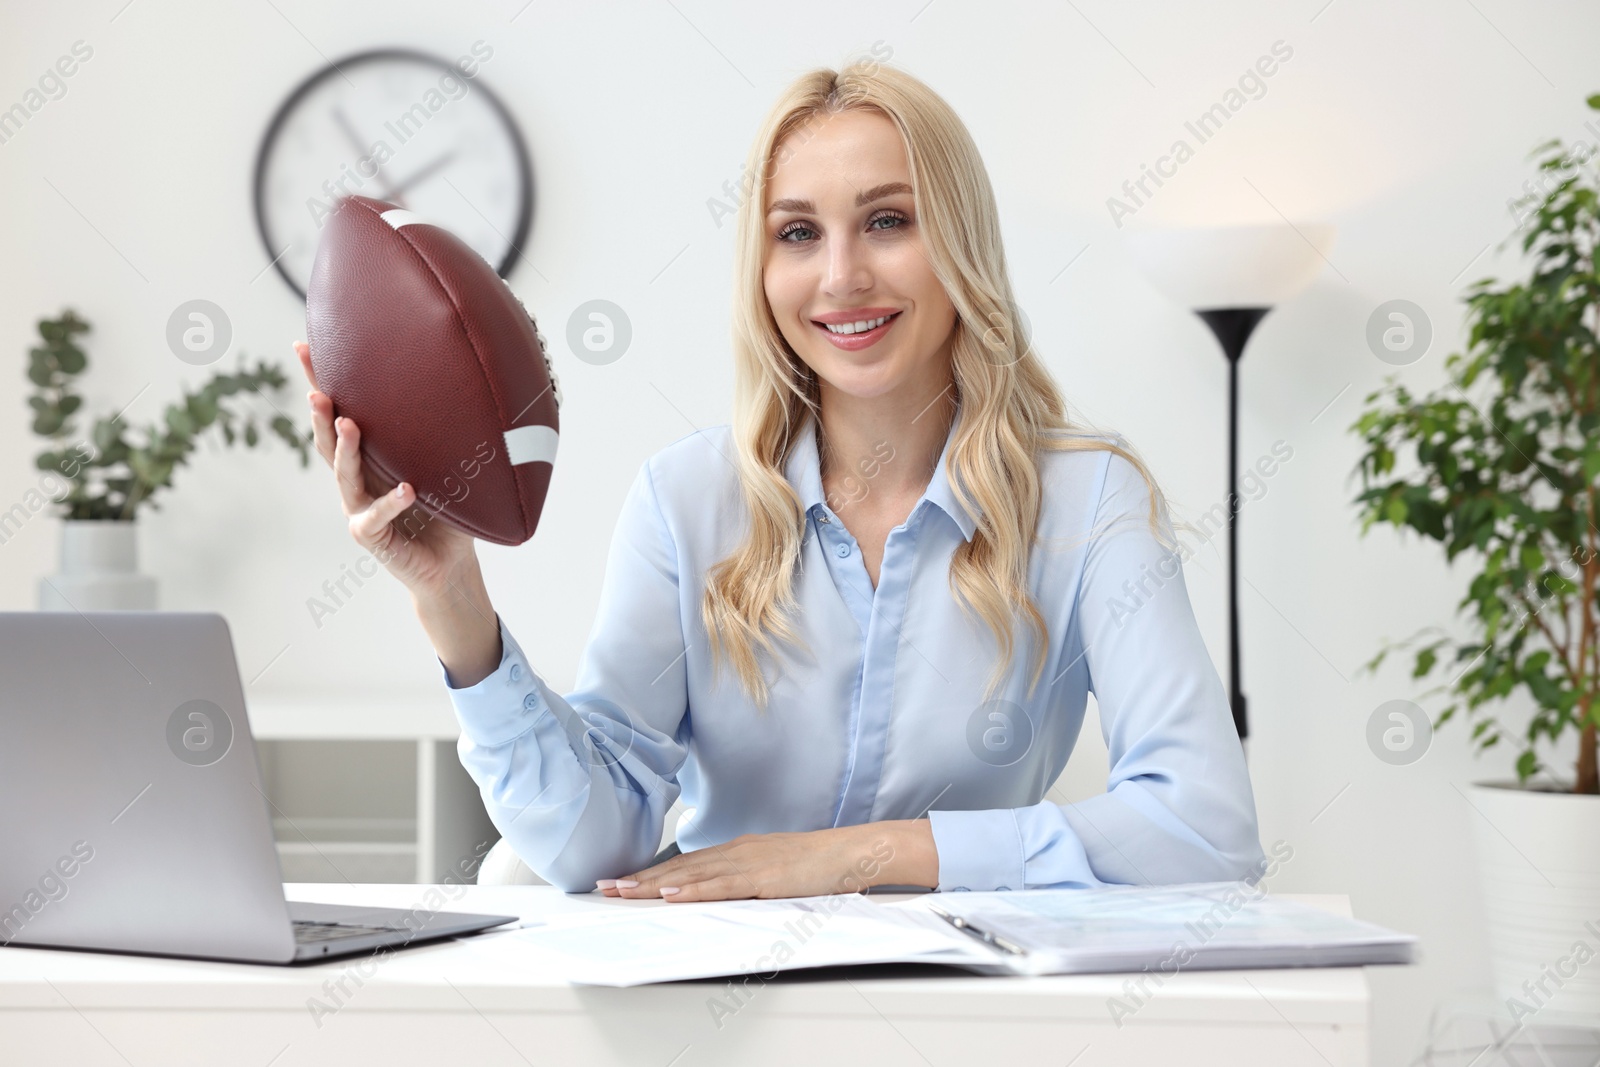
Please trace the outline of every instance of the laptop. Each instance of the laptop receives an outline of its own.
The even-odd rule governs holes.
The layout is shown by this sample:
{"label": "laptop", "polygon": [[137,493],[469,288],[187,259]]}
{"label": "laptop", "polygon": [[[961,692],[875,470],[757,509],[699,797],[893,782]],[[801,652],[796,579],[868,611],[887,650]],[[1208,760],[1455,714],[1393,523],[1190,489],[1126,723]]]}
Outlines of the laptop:
{"label": "laptop", "polygon": [[519,918],[431,911],[424,902],[438,897],[419,885],[417,906],[406,910],[286,901],[272,823],[227,622],[218,614],[149,612],[0,613],[0,922],[0,945],[78,949],[279,964],[328,959],[480,932]]}

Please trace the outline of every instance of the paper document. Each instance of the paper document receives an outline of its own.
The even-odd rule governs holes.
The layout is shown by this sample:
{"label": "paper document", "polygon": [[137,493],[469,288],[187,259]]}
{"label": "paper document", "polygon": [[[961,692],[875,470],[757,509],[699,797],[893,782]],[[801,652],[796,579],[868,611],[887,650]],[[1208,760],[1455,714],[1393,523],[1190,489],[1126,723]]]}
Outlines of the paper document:
{"label": "paper document", "polygon": [[809,967],[893,962],[943,964],[982,974],[1027,975],[1160,970],[1326,966],[1411,962],[1416,937],[1244,889],[1237,883],[1206,883],[1177,886],[925,894],[886,905],[859,894],[624,907],[558,917],[509,935],[574,983],[616,986],[744,974],[763,975]]}
{"label": "paper document", "polygon": [[1279,899],[1230,882],[1167,886],[931,894],[884,906],[889,910],[931,911],[962,920],[964,931],[980,944],[1000,940],[984,973],[1044,974],[1160,970],[1329,966],[1411,962],[1417,938],[1294,901]]}
{"label": "paper document", "polygon": [[984,963],[989,953],[980,945],[952,938],[944,921],[925,913],[892,911],[856,893],[814,897],[670,904],[648,908],[617,908],[600,914],[564,917],[513,935],[547,955],[572,982],[614,986],[749,973],[767,974],[806,967],[883,962]]}

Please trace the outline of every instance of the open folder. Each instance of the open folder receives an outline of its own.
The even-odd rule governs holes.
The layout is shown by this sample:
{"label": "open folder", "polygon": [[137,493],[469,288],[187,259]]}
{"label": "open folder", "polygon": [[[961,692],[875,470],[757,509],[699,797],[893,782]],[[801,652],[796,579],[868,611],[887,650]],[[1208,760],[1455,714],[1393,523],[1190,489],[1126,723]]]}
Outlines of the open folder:
{"label": "open folder", "polygon": [[858,894],[609,908],[553,919],[513,935],[554,969],[575,983],[614,986],[746,974],[772,975],[797,968],[890,962],[942,964],[982,974],[1025,975],[1154,971],[1167,975],[1188,969],[1245,969],[1411,963],[1417,938],[1225,881],[1171,886],[926,894],[894,903],[878,903]]}

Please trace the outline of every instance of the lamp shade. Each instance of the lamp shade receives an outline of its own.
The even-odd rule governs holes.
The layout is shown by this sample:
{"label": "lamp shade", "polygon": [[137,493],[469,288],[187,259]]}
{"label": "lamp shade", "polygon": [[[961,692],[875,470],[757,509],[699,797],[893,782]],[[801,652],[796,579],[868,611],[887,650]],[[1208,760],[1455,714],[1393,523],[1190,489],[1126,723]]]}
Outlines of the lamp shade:
{"label": "lamp shade", "polygon": [[1302,291],[1318,274],[1333,244],[1335,231],[1332,225],[1303,223],[1292,226],[1285,224],[1131,230],[1126,236],[1133,261],[1156,288],[1174,302],[1196,311],[1216,308],[1273,307]]}

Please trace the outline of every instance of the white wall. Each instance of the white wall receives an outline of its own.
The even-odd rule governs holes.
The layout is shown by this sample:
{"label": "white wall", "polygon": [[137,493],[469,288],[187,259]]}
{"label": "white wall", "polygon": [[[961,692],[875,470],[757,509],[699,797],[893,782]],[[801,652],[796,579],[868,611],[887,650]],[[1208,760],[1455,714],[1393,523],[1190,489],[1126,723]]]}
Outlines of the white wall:
{"label": "white wall", "polygon": [[[24,357],[35,319],[71,304],[92,320],[90,406],[153,419],[179,384],[202,376],[166,351],[164,323],[178,302],[204,296],[228,310],[243,350],[291,363],[290,342],[303,336],[302,307],[270,271],[251,219],[249,175],[264,125],[286,92],[327,58],[390,43],[456,56],[481,37],[497,50],[482,77],[508,101],[532,144],[540,201],[528,253],[546,280],[523,268],[511,280],[555,340],[572,307],[597,296],[622,304],[635,324],[634,348],[619,363],[595,368],[556,347],[564,394],[562,459],[537,539],[518,549],[481,549],[496,603],[552,684],[569,684],[591,620],[607,542],[624,489],[644,457],[694,428],[728,420],[731,382],[726,340],[731,226],[714,226],[705,204],[737,172],[756,123],[788,78],[880,42],[954,104],[981,145],[998,192],[1014,279],[1042,351],[1081,413],[1131,436],[1179,505],[1197,514],[1225,492],[1225,363],[1200,321],[1156,295],[1133,270],[1104,203],[1280,39],[1294,52],[1254,99],[1137,214],[1139,224],[1326,219],[1340,227],[1331,265],[1307,293],[1265,320],[1244,362],[1240,450],[1251,461],[1282,438],[1295,454],[1242,515],[1244,652],[1254,731],[1249,750],[1266,844],[1282,837],[1296,849],[1275,888],[1350,893],[1358,914],[1423,936],[1422,965],[1371,972],[1378,1063],[1403,1062],[1418,1053],[1433,1004],[1487,983],[1466,806],[1455,784],[1509,772],[1504,761],[1476,762],[1454,726],[1413,767],[1384,766],[1365,747],[1364,722],[1378,702],[1416,692],[1399,663],[1375,680],[1353,674],[1381,640],[1450,621],[1464,583],[1435,550],[1384,530],[1356,538],[1351,420],[1386,370],[1362,341],[1374,306],[1400,296],[1425,307],[1438,334],[1430,354],[1401,377],[1426,390],[1461,340],[1461,287],[1516,260],[1488,248],[1511,230],[1505,204],[1533,172],[1524,156],[1541,139],[1582,136],[1600,14],[1584,4],[1251,2],[1040,5],[1009,0],[753,5],[711,0],[590,5],[505,2],[324,4],[295,0],[224,5],[171,0],[40,6],[7,0],[0,43],[0,106],[8,106],[78,39],[95,50],[67,87],[0,150],[0,347],[13,369],[0,375],[0,507],[16,502],[36,480],[22,401]],[[436,664],[394,583],[373,582],[318,630],[305,602],[354,558],[328,473],[271,450],[202,455],[143,531],[146,569],[161,578],[164,608],[221,610],[231,619],[243,670],[258,691],[334,687],[396,692],[437,686]],[[31,608],[35,580],[54,568],[56,523],[40,516],[0,549],[0,609]],[[1223,544],[1187,568],[1193,603],[1220,665],[1226,648]],[[1076,764],[1066,790],[1086,790]]]}

